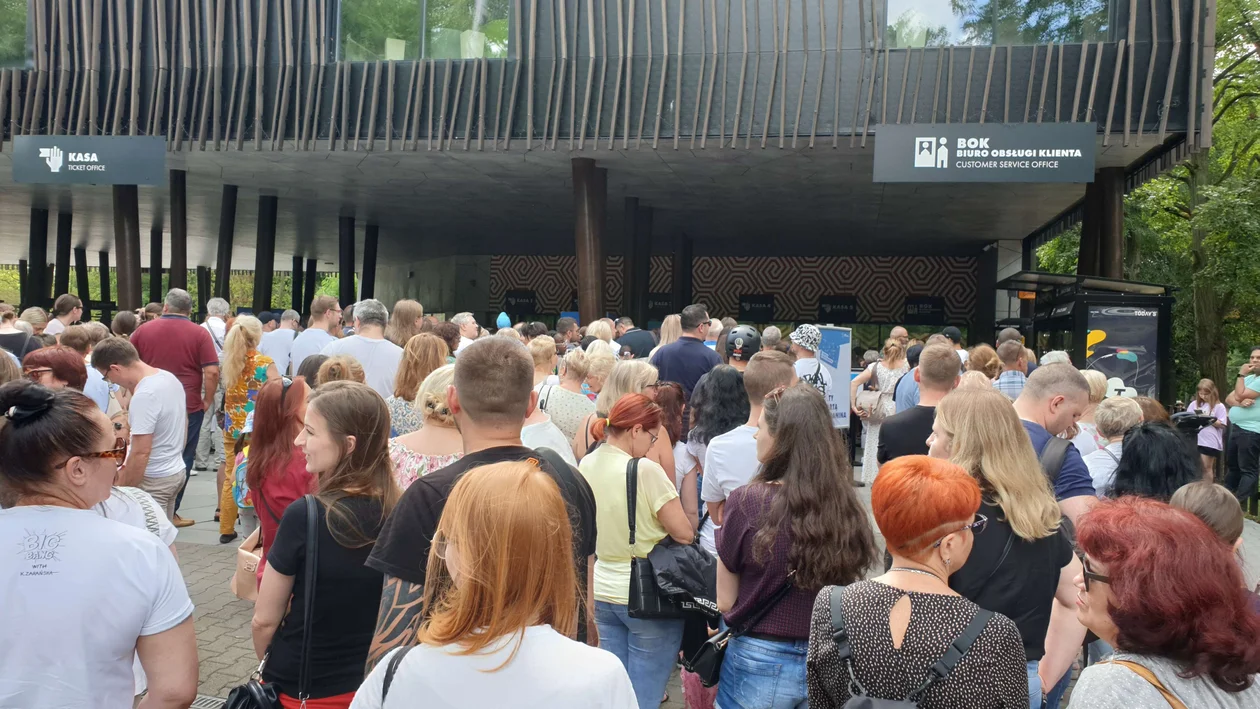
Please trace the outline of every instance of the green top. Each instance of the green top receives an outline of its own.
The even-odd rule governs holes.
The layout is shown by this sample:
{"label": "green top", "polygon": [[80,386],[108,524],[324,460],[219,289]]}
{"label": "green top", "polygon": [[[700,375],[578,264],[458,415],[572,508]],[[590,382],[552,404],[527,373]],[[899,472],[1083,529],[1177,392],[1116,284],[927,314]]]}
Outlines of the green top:
{"label": "green top", "polygon": [[[1260,433],[1260,399],[1250,407],[1233,406],[1228,410],[1229,422],[1236,425],[1245,430],[1255,433]],[[1260,392],[1260,375],[1253,374],[1245,377],[1244,382],[1245,387],[1254,392]]]}

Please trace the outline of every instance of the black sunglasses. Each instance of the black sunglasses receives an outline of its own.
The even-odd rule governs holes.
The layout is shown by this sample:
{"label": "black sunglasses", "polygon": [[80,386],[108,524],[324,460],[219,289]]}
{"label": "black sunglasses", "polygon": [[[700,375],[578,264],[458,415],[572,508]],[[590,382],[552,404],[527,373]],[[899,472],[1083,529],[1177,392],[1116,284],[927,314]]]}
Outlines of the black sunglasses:
{"label": "black sunglasses", "polygon": [[1099,574],[1092,571],[1087,557],[1083,561],[1083,579],[1084,589],[1088,592],[1090,589],[1090,580],[1106,584],[1110,584],[1110,577],[1105,575]]}

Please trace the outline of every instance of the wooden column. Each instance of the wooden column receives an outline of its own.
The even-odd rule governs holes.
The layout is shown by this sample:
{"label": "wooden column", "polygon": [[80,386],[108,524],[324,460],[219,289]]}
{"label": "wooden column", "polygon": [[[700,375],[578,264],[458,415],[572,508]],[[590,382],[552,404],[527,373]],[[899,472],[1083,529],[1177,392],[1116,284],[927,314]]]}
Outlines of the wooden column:
{"label": "wooden column", "polygon": [[151,227],[150,240],[150,248],[149,271],[150,278],[149,287],[149,302],[164,302],[164,290],[162,286],[163,269],[162,262],[163,232],[161,226],[155,225]]}
{"label": "wooden column", "polygon": [[217,251],[214,295],[230,302],[230,275],[238,188],[234,185],[224,185],[222,194]]}
{"label": "wooden column", "polygon": [[291,309],[299,313],[303,313],[303,279],[304,275],[302,258],[299,256],[292,256],[292,262],[291,291],[292,295],[291,302]]}
{"label": "wooden column", "polygon": [[354,276],[355,278],[355,250],[354,246],[355,226],[355,218],[351,216],[341,216],[339,220],[339,261],[338,265],[339,279],[339,301],[343,308],[356,301]]}
{"label": "wooden column", "polygon": [[1100,193],[1099,250],[1098,275],[1102,277],[1120,279],[1124,277],[1123,259],[1124,247],[1124,193],[1125,177],[1123,168],[1116,167],[1099,170],[1096,177],[1096,184]]}
{"label": "wooden column", "polygon": [[141,287],[141,275],[138,194],[138,188],[134,185],[114,185],[113,192],[115,250],[118,273],[118,310],[131,310],[143,307],[143,295]]}
{"label": "wooden column", "polygon": [[604,266],[602,242],[605,218],[607,183],[607,171],[596,167],[594,160],[587,158],[574,158],[572,164],[575,205],[575,243],[577,270],[579,312],[583,325],[605,316],[605,308],[603,300]]}
{"label": "wooden column", "polygon": [[647,322],[652,244],[653,211],[651,207],[639,207],[636,226],[632,289],[635,298],[629,313],[638,327],[646,327]]}
{"label": "wooden column", "polygon": [[300,311],[303,315],[303,321],[309,325],[310,309],[311,303],[315,296],[317,280],[317,260],[309,257],[306,261],[305,274],[305,284],[304,291],[305,297]]}
{"label": "wooden column", "polygon": [[261,195],[259,199],[254,275],[253,301],[252,306],[255,313],[271,310],[272,298],[272,285],[274,278],[275,241],[278,204],[278,198],[273,195]]}
{"label": "wooden column", "polygon": [[90,296],[90,285],[86,251],[86,247],[75,247],[73,251],[77,294],[83,306],[81,318],[81,322],[88,322],[91,318],[91,310],[89,306]]}
{"label": "wooden column", "polygon": [[184,170],[171,170],[169,182],[170,206],[170,224],[171,242],[170,253],[169,288],[188,289],[187,232],[186,174]]}
{"label": "wooden column", "polygon": [[364,233],[365,237],[361,280],[360,285],[360,298],[365,299],[374,298],[374,288],[376,271],[379,230],[379,226],[375,224],[366,224]]}
{"label": "wooden column", "polygon": [[57,222],[57,231],[55,251],[54,297],[68,293],[70,288],[69,282],[72,241],[72,214],[68,212],[59,212]]}
{"label": "wooden column", "polygon": [[48,209],[31,208],[30,212],[28,269],[25,293],[22,304],[23,308],[34,306],[44,306],[48,287],[46,281]]}

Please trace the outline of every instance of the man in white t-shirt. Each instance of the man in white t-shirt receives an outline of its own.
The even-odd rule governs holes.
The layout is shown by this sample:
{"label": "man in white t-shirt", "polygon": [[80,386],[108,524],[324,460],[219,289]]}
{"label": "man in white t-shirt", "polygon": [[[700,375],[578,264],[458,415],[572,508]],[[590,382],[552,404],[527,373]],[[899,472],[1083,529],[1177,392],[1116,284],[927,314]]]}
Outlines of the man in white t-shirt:
{"label": "man in white t-shirt", "polygon": [[469,312],[462,312],[455,315],[450,321],[459,326],[460,334],[460,343],[456,350],[453,354],[456,356],[479,337],[480,329],[474,316]]}
{"label": "man in white t-shirt", "polygon": [[320,354],[323,348],[340,338],[342,310],[336,297],[325,295],[315,296],[311,303],[307,329],[294,338],[290,351],[291,368],[294,376],[300,371],[304,361],[311,356]]}
{"label": "man in white t-shirt", "polygon": [[279,373],[283,375],[288,373],[292,347],[297,334],[297,330],[301,315],[294,310],[285,310],[280,318],[280,324],[278,328],[262,335],[258,349],[263,354],[272,358]]}
{"label": "man in white t-shirt", "polygon": [[184,483],[185,468],[183,454],[187,433],[184,387],[172,373],[151,366],[142,361],[133,345],[123,338],[110,338],[94,347],[92,366],[101,372],[108,383],[120,385],[133,393],[128,412],[131,434],[129,455],[116,480],[123,486],[136,486],[149,493],[161,506],[169,519],[173,519],[176,498]]}
{"label": "man in white t-shirt", "polygon": [[744,384],[750,404],[750,416],[745,424],[711,439],[704,456],[701,496],[706,505],[708,518],[701,526],[700,542],[703,547],[711,553],[716,553],[715,530],[721,525],[724,502],[735,489],[746,484],[759,472],[761,465],[757,457],[756,435],[763,410],[763,402],[767,395],[782,387],[790,386],[798,380],[790,356],[776,351],[764,351],[752,356],[743,374]]}
{"label": "man in white t-shirt", "polygon": [[962,364],[965,365],[969,356],[969,352],[963,347],[963,336],[959,328],[953,326],[949,326],[944,328],[940,334],[944,335],[949,341],[956,351]]}
{"label": "man in white t-shirt", "polygon": [[393,395],[396,373],[403,354],[403,349],[383,337],[388,320],[388,310],[379,300],[369,299],[354,304],[353,313],[356,334],[328,344],[321,350],[322,354],[330,356],[347,355],[354,357],[363,369],[367,384],[385,399]]}
{"label": "man in white t-shirt", "polygon": [[798,327],[790,337],[791,345],[790,352],[796,357],[795,370],[798,377],[815,388],[825,397],[832,391],[833,382],[830,372],[817,357],[821,342],[821,331],[815,325],[805,324]]}

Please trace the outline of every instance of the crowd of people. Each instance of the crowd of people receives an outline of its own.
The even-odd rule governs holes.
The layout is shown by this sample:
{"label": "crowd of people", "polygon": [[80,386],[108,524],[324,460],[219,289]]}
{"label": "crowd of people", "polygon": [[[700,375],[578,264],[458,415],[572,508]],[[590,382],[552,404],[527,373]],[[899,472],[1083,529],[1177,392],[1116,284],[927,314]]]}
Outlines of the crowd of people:
{"label": "crowd of people", "polygon": [[194,323],[189,293],[172,288],[162,305],[91,324],[74,296],[59,296],[52,312],[0,310],[0,537],[19,552],[0,556],[0,622],[11,641],[0,646],[0,707],[188,707],[198,688],[197,638],[174,544],[182,496],[195,469],[217,469],[219,539],[258,556],[257,572],[234,591],[253,600],[252,643],[261,666],[230,702],[268,694],[282,707],[657,707],[678,671],[688,709],[877,706],[1054,708],[1091,709],[1260,706],[1260,597],[1248,589],[1240,562],[1244,500],[1256,492],[1260,447],[1260,347],[1223,400],[1212,381],[1200,382],[1188,410],[1214,418],[1201,430],[1186,435],[1155,400],[1110,396],[1098,372],[1076,369],[1065,352],[1032,353],[1014,329],[967,349],[960,329],[948,327],[920,342],[899,326],[849,381],[849,400],[862,430],[859,472],[827,402],[842,385],[820,361],[821,330],[807,323],[789,332],[712,318],[704,304],[692,304],[648,332],[629,319],[514,324],[502,313],[490,333],[468,312],[440,321],[414,301],[340,303],[332,296],[315,296],[305,328],[297,312],[234,314],[222,298],[208,301],[205,322]]}

